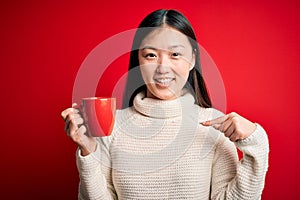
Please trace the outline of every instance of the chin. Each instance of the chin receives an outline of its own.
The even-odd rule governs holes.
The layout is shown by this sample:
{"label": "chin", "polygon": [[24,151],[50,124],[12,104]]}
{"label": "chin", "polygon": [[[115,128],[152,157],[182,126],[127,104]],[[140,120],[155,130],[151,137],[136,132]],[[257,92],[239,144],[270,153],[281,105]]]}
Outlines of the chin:
{"label": "chin", "polygon": [[159,91],[159,89],[155,89],[157,90],[153,90],[155,91],[150,93],[152,94],[148,95],[158,99],[165,100],[173,100],[177,98],[179,96],[174,93],[168,90],[166,91]]}
{"label": "chin", "polygon": [[148,86],[147,84],[147,97],[159,99],[164,100],[173,100],[179,97],[181,93],[182,92],[175,90],[177,89],[172,89],[172,87],[166,87],[164,88],[156,86],[158,85],[153,84],[149,84]]}
{"label": "chin", "polygon": [[177,96],[172,94],[173,95],[159,95],[156,97],[162,100],[173,100],[177,98]]}

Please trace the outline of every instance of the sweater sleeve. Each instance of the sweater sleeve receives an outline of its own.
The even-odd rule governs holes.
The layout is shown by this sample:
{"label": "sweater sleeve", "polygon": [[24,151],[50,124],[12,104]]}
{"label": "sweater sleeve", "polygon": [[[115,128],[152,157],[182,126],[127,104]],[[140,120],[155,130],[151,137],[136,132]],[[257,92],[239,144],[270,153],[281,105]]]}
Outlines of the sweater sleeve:
{"label": "sweater sleeve", "polygon": [[[234,143],[231,143],[227,138],[217,145],[215,157],[213,162],[212,177],[212,186],[211,199],[225,199],[254,200],[260,199],[264,186],[265,178],[268,166],[268,159],[269,147],[267,135],[263,128],[258,124],[254,133],[247,138]],[[237,159],[237,153],[234,144],[243,152],[243,157],[239,162]]]}
{"label": "sweater sleeve", "polygon": [[106,142],[107,138],[99,138],[96,151],[86,156],[81,156],[81,152],[78,148],[76,158],[77,167],[79,172],[80,179],[78,199],[83,200],[91,199],[96,200],[108,200],[117,199],[116,193],[113,186],[111,175],[110,157],[109,156],[108,143]]}

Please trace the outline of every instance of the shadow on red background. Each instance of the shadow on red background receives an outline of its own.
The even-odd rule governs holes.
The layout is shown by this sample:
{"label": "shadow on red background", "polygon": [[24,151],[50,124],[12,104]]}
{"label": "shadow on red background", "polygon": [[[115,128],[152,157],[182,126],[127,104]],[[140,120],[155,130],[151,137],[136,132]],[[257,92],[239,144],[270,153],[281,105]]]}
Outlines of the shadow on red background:
{"label": "shadow on red background", "polygon": [[[1,1],[0,12],[1,35],[0,74],[1,104],[2,108],[1,123],[1,199],[77,199],[78,174],[75,164],[75,146],[65,135],[63,129],[64,124],[60,117],[60,112],[71,105],[73,83],[80,65],[89,52],[102,41],[115,34],[136,27],[145,15],[158,8],[175,8],[184,13],[190,20],[199,39],[199,43],[205,48],[215,61],[222,75],[226,90],[228,112],[235,111],[250,119],[263,125],[268,132],[271,147],[270,158],[270,166],[262,199],[293,199],[297,198],[298,181],[300,177],[298,156],[300,143],[298,137],[300,128],[299,117],[300,95],[299,91],[300,59],[300,16],[297,1],[282,1],[270,2],[253,1],[249,3],[238,1],[172,1],[162,0],[158,3],[146,1],[135,2],[131,1],[114,1],[107,3],[96,1],[83,2],[65,1],[58,3],[51,1]],[[115,82],[127,69],[128,57],[124,56],[114,62],[106,73],[109,78],[103,78],[99,84],[98,96],[109,95]]]}

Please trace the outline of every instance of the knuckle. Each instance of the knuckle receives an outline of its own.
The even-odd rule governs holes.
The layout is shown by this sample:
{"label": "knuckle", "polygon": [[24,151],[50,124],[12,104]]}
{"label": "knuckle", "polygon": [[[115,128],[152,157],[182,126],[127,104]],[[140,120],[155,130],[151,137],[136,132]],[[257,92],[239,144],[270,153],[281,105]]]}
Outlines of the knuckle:
{"label": "knuckle", "polygon": [[61,113],[61,117],[64,118],[65,118],[65,111],[62,111]]}
{"label": "knuckle", "polygon": [[68,115],[69,114],[69,110],[67,109],[63,110],[61,113],[61,117],[65,119]]}
{"label": "knuckle", "polygon": [[83,118],[79,118],[79,124],[83,124],[84,122]]}
{"label": "knuckle", "polygon": [[71,139],[73,136],[73,132],[69,130],[67,133],[67,134]]}
{"label": "knuckle", "polygon": [[81,116],[79,114],[75,113],[73,114],[74,118],[80,118]]}
{"label": "knuckle", "polygon": [[242,133],[242,131],[238,125],[235,129],[235,132],[239,134],[240,136]]}
{"label": "knuckle", "polygon": [[64,113],[68,114],[73,110],[70,108],[65,109],[63,112],[66,112]]}
{"label": "knuckle", "polygon": [[82,128],[84,131],[85,133],[87,130],[87,129],[85,125],[82,125],[83,128]]}
{"label": "knuckle", "polygon": [[237,116],[237,114],[238,113],[234,112],[229,113],[233,116]]}
{"label": "knuckle", "polygon": [[86,132],[86,127],[83,125],[79,128],[78,133],[81,134],[85,134]]}
{"label": "knuckle", "polygon": [[75,120],[75,124],[78,125],[82,124],[83,123],[83,119],[81,118],[76,118]]}
{"label": "knuckle", "polygon": [[235,115],[232,119],[233,122],[237,125],[239,122],[239,118],[236,116]]}
{"label": "knuckle", "polygon": [[72,114],[70,117],[70,123],[75,124],[76,124],[76,120]]}
{"label": "knuckle", "polygon": [[76,131],[75,130],[71,130],[70,132],[69,130],[69,136],[72,138],[74,138],[76,134]]}
{"label": "knuckle", "polygon": [[71,108],[73,113],[79,113],[79,110],[76,108]]}

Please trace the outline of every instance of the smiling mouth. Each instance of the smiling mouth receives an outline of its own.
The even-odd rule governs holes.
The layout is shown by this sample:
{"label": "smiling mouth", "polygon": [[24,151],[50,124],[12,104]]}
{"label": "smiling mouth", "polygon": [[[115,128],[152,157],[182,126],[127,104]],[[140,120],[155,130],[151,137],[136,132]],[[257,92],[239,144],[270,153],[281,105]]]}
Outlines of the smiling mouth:
{"label": "smiling mouth", "polygon": [[167,87],[171,84],[174,79],[175,81],[175,78],[158,78],[154,79],[155,83],[160,86],[163,87]]}

